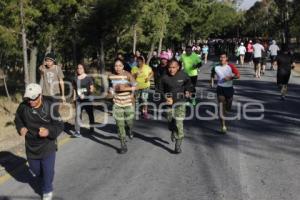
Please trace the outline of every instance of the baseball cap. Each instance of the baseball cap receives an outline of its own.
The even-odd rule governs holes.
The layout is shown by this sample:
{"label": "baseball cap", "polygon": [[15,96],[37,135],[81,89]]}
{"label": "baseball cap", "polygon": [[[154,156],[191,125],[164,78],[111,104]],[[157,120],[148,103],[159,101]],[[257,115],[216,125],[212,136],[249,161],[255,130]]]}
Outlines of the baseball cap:
{"label": "baseball cap", "polygon": [[24,98],[35,99],[41,94],[42,90],[40,85],[35,83],[31,83],[27,85],[25,91]]}
{"label": "baseball cap", "polygon": [[243,46],[244,44],[242,41],[241,45]]}

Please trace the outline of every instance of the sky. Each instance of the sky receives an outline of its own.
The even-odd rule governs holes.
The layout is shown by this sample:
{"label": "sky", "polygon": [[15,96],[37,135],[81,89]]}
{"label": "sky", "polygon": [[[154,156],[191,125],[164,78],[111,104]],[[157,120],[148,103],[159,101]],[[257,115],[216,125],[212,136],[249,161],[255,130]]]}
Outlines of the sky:
{"label": "sky", "polygon": [[243,2],[240,7],[241,9],[246,10],[253,6],[254,4],[257,0],[243,0]]}

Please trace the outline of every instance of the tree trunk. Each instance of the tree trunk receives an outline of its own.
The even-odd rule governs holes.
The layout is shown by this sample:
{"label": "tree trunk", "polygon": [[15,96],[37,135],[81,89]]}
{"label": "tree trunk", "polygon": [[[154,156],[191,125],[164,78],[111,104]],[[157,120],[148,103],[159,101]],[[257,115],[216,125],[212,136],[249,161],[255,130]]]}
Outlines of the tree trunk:
{"label": "tree trunk", "polygon": [[75,34],[72,39],[72,53],[73,63],[73,67],[76,67],[77,65],[77,47],[75,39]]}
{"label": "tree trunk", "polygon": [[162,50],[163,36],[160,36],[159,42],[158,53],[159,54],[160,54]]}
{"label": "tree trunk", "polygon": [[152,41],[150,50],[148,54],[147,60],[146,64],[147,63],[148,66],[152,57],[155,46],[155,43]]}
{"label": "tree trunk", "polygon": [[38,49],[37,47],[33,47],[30,53],[29,71],[29,79],[30,83],[36,83],[36,77],[37,63],[37,59]]}
{"label": "tree trunk", "polygon": [[120,46],[120,36],[117,36],[116,39],[115,50],[115,54],[116,56],[119,52]]}
{"label": "tree trunk", "polygon": [[28,64],[27,46],[27,39],[25,27],[25,21],[24,23],[25,17],[23,5],[23,0],[21,0],[20,3],[20,10],[21,24],[22,44],[23,54],[24,72],[24,81],[26,86],[29,82]]}
{"label": "tree trunk", "polygon": [[133,52],[135,55],[136,51],[137,37],[137,25],[134,25],[133,28]]}
{"label": "tree trunk", "polygon": [[50,39],[48,45],[46,49],[46,54],[51,52],[52,50],[52,39]]}
{"label": "tree trunk", "polygon": [[100,40],[100,73],[103,74],[105,70],[105,59],[104,44],[102,37]]}
{"label": "tree trunk", "polygon": [[[101,93],[105,92],[106,93],[108,86],[108,80],[105,74],[105,56],[104,45],[104,41],[102,37],[100,40],[100,48],[97,52],[97,56],[99,61],[100,74],[102,75],[100,81],[100,91]],[[105,95],[104,93],[103,95]]]}

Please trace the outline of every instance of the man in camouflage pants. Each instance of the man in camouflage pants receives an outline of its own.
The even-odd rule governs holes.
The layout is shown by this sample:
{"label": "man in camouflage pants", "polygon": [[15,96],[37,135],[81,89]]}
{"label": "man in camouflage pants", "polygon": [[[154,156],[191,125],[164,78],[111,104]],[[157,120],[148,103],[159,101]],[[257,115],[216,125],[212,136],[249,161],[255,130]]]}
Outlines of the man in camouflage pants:
{"label": "man in camouflage pants", "polygon": [[187,99],[191,96],[191,92],[193,91],[193,87],[191,83],[191,79],[182,71],[180,69],[180,63],[176,60],[171,60],[168,65],[168,73],[161,78],[159,89],[160,93],[164,96],[167,106],[168,106],[167,117],[169,124],[169,128],[172,132],[171,137],[172,142],[176,141],[175,148],[174,152],[177,154],[181,153],[181,146],[184,136],[183,125],[183,121],[185,117],[186,111],[185,107]]}

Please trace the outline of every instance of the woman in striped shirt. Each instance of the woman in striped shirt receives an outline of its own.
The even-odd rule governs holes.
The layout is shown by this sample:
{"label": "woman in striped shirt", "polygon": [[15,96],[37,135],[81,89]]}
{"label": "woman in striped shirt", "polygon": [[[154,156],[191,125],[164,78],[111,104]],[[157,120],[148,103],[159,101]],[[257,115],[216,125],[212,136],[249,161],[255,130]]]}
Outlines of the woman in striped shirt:
{"label": "woman in striped shirt", "polygon": [[133,139],[132,127],[134,118],[134,91],[136,88],[136,82],[132,75],[128,72],[124,70],[124,65],[121,59],[116,59],[114,66],[114,72],[109,76],[110,84],[110,88],[109,92],[113,97],[113,115],[115,119],[121,144],[120,153],[123,154],[127,152],[126,135],[128,135],[130,139]]}

